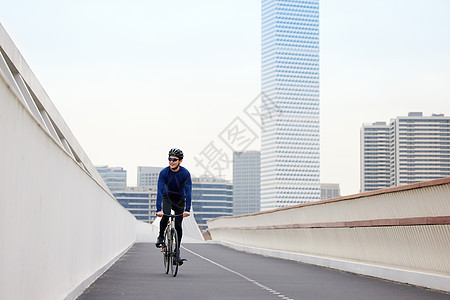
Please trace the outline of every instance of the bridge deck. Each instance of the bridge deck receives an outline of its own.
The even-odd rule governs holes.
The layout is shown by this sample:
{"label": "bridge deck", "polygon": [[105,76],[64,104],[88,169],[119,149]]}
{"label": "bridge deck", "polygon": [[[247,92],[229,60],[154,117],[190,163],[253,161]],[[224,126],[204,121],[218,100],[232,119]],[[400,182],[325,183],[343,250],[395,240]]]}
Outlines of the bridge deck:
{"label": "bridge deck", "polygon": [[314,266],[239,252],[222,246],[211,244],[185,244],[181,256],[189,260],[179,270],[178,276],[174,278],[164,273],[161,252],[152,244],[136,244],[115,264],[83,293],[78,299],[82,300],[99,299],[125,299],[129,300],[140,299],[298,299],[306,300],[313,299],[323,300],[328,299],[391,299],[450,299],[450,295],[434,291]]}

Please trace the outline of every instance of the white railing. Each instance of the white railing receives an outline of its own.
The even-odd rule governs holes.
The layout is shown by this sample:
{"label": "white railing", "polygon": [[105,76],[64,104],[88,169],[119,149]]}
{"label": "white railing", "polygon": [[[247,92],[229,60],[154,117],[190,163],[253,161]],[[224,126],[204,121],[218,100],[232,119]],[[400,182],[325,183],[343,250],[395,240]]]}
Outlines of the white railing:
{"label": "white railing", "polygon": [[450,291],[450,178],[365,193],[241,216],[217,218],[208,222],[208,226],[212,239],[242,250],[282,257],[389,279],[442,290]]}

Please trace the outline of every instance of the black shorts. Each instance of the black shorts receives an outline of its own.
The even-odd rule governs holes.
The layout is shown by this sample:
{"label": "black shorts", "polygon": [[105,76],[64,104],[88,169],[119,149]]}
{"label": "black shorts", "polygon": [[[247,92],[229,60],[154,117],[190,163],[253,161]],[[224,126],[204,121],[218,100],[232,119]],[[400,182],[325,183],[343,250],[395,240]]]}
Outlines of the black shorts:
{"label": "black shorts", "polygon": [[184,212],[186,199],[182,198],[176,201],[171,200],[168,195],[164,194],[163,195],[162,207],[164,215],[165,214],[171,214],[171,210],[174,210],[175,214],[181,214]]}

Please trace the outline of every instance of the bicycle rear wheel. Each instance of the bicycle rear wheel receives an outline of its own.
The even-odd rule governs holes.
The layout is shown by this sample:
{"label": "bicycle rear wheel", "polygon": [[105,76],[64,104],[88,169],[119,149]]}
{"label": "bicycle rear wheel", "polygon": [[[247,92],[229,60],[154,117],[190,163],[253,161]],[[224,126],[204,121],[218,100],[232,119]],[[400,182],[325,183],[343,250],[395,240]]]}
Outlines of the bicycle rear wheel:
{"label": "bicycle rear wheel", "polygon": [[162,250],[163,254],[164,266],[165,273],[168,274],[170,266],[171,261],[170,256],[171,258],[170,252],[171,254],[170,247],[171,242],[170,239],[170,234],[168,230],[166,230],[164,234],[164,245]]}
{"label": "bicycle rear wheel", "polygon": [[175,277],[177,275],[178,269],[178,254],[179,248],[177,231],[174,229],[172,229],[171,242],[171,265],[171,272],[173,277]]}

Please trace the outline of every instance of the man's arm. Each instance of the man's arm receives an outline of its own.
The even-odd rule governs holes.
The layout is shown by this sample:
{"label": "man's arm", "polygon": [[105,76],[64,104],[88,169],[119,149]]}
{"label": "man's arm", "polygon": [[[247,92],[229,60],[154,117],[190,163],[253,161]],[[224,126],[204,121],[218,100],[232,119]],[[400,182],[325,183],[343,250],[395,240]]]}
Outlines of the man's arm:
{"label": "man's arm", "polygon": [[162,200],[163,196],[162,196],[165,191],[165,178],[163,173],[164,169],[160,171],[158,180],[157,191],[156,210],[156,212],[158,212],[162,210]]}
{"label": "man's arm", "polygon": [[191,206],[192,196],[192,183],[190,174],[188,171],[188,177],[185,182],[185,187],[186,202],[186,206],[185,211],[190,212]]}

